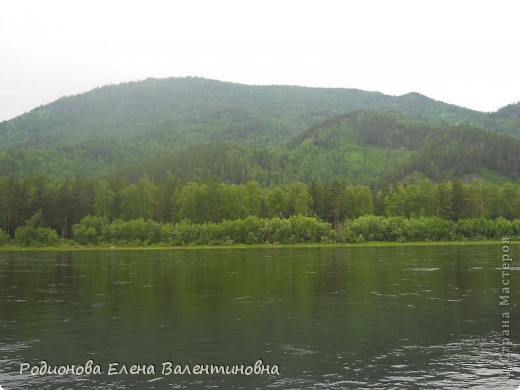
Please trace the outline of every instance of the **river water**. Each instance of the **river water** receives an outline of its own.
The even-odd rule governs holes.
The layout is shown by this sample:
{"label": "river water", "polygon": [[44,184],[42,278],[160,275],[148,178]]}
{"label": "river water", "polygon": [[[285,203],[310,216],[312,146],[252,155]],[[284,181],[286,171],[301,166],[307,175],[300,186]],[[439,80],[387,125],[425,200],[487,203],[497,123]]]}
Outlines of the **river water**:
{"label": "river water", "polygon": [[[519,355],[520,329],[520,268],[513,262],[508,278],[510,285],[510,306],[500,305],[502,246],[498,245],[295,248],[33,252],[0,252],[0,385],[5,389],[203,389],[515,389],[520,385]],[[190,371],[198,364],[242,368],[244,373],[195,373]],[[510,338],[515,346],[502,356],[502,315],[509,312]],[[70,371],[61,375],[42,371],[42,361],[59,370],[69,366],[79,370],[89,362],[100,372]],[[266,371],[245,376],[246,368],[261,359]],[[184,374],[162,371],[166,367],[182,369]],[[132,365],[147,369],[134,374],[129,373]],[[517,246],[512,246],[512,256],[519,252]]]}

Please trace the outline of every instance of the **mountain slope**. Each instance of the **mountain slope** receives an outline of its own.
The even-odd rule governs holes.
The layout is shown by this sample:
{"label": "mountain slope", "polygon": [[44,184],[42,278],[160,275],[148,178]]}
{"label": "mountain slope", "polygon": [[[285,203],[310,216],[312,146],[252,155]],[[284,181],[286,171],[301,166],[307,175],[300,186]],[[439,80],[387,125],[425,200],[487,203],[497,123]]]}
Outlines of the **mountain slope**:
{"label": "mountain slope", "polygon": [[336,180],[379,187],[384,184],[400,181],[409,176],[426,177],[435,180],[442,180],[465,177],[481,177],[492,176],[501,180],[512,181],[520,179],[520,140],[478,128],[464,125],[454,126],[443,126],[399,113],[384,113],[362,110],[332,119],[312,127],[285,144],[264,148],[255,148],[234,144],[216,144],[200,145],[170,156],[151,160],[146,163],[127,167],[118,172],[116,176],[135,182],[144,174],[162,181],[170,174],[182,181],[195,179],[205,181],[215,176],[228,183],[242,183],[253,179],[264,185],[269,185],[299,181],[308,183],[313,181],[330,182]]}
{"label": "mountain slope", "polygon": [[172,78],[159,80],[153,79],[99,88],[87,93],[60,99],[53,103],[43,106],[10,121],[0,123],[0,144],[2,149],[23,146],[54,148],[75,145],[86,140],[105,138],[118,140],[141,136],[160,138],[175,136],[177,143],[187,146],[203,142],[235,140],[258,146],[275,144],[314,124],[335,116],[361,109],[400,111],[412,115],[449,123],[469,122],[479,124],[484,114],[433,100],[419,94],[413,93],[397,97],[353,89],[334,89],[285,86],[252,86],[195,78]]}
{"label": "mountain slope", "polygon": [[[154,163],[167,169],[168,161],[175,161],[176,166],[184,166],[194,152],[201,165],[196,173],[188,167],[178,175],[198,175],[215,169],[204,167],[205,157],[220,149],[215,144],[227,144],[225,153],[241,157],[240,164],[250,169],[225,180],[236,181],[246,176],[257,177],[265,183],[296,179],[301,180],[330,179],[340,176],[358,182],[366,181],[379,182],[385,177],[396,177],[410,169],[410,158],[425,171],[428,164],[415,155],[420,147],[425,147],[424,156],[435,150],[446,150],[439,140],[459,151],[449,139],[461,125],[484,125],[497,131],[518,133],[519,105],[512,105],[490,115],[439,102],[417,93],[411,93],[398,97],[352,89],[334,89],[287,86],[250,86],[197,78],[172,78],[159,80],[153,79],[99,88],[85,94],[64,98],[7,122],[0,123],[0,175],[25,176],[39,172],[61,179],[75,176],[96,177],[126,172],[131,176],[146,166],[152,176]],[[465,172],[433,163],[438,170],[425,172],[432,177],[442,177],[445,169],[456,175]],[[508,168],[502,163],[498,169],[500,175],[515,178],[511,174],[514,164]],[[497,142],[509,151],[508,144],[516,145],[515,141]],[[467,137],[483,138],[473,129]],[[514,160],[519,150],[506,152]],[[306,158],[306,154],[316,154],[317,161]],[[285,178],[280,167],[291,173]],[[216,175],[225,175],[222,167]],[[497,166],[488,166],[491,171],[497,170]],[[339,126],[344,130],[334,132]]]}
{"label": "mountain slope", "polygon": [[520,102],[517,103],[508,105],[493,113],[488,114],[486,118],[485,117],[482,124],[486,127],[495,129],[500,132],[505,133],[520,135]]}
{"label": "mountain slope", "polygon": [[62,99],[7,122],[0,124],[0,143],[3,149],[19,146],[41,146],[49,148],[74,145],[86,140],[98,138],[109,138],[118,140],[141,136],[158,138],[175,137],[177,143],[188,145],[204,142],[238,139],[251,144],[273,144],[301,129],[335,115],[343,113],[351,107],[355,109],[361,108],[368,102],[378,102],[386,98],[383,94],[354,90],[335,90],[294,87],[270,87],[248,86],[196,78],[172,79],[161,80],[149,79],[144,81],[100,88],[87,93]]}

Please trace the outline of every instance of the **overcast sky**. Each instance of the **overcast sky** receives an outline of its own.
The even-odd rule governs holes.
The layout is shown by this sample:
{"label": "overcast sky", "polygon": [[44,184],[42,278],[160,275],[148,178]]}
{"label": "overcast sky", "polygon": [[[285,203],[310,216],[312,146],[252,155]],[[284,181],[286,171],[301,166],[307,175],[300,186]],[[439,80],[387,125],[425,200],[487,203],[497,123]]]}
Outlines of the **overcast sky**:
{"label": "overcast sky", "polygon": [[250,84],[282,84],[375,90],[394,95],[415,91],[439,100],[483,111],[494,111],[500,107],[520,100],[520,6],[517,1],[418,1],[390,0],[296,1],[270,0],[256,1],[232,0],[206,1],[190,0],[184,1],[44,0],[3,1],[0,11],[0,121],[11,118],[63,96],[85,92],[98,86],[153,77],[159,78],[191,75]]}

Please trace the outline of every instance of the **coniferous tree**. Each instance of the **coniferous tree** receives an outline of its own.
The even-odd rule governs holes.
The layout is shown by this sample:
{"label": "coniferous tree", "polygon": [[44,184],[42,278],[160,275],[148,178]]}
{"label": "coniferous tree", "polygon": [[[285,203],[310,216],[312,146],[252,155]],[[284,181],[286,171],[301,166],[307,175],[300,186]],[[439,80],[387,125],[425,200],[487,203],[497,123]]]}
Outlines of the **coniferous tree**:
{"label": "coniferous tree", "polygon": [[462,183],[458,180],[452,180],[451,183],[452,190],[451,191],[451,204],[452,216],[451,214],[452,219],[456,221],[464,217],[465,203],[464,189]]}
{"label": "coniferous tree", "polygon": [[452,203],[453,205],[452,198],[450,188],[446,182],[441,182],[437,185],[436,196],[436,215],[444,219],[452,219],[453,214],[452,213]]}
{"label": "coniferous tree", "polygon": [[156,186],[152,183],[147,175],[144,175],[137,184],[131,184],[121,190],[122,203],[121,204],[121,214],[124,218],[129,219],[141,218],[146,219],[152,218],[155,205],[155,195],[157,190]]}
{"label": "coniferous tree", "polygon": [[165,179],[157,185],[156,202],[154,213],[154,220],[161,222],[168,222],[172,220],[172,207],[173,209],[172,198],[174,193],[178,185],[177,181],[169,171]]}
{"label": "coniferous tree", "polygon": [[109,218],[113,218],[113,211],[115,196],[115,192],[111,189],[108,181],[104,179],[103,180],[99,180],[95,188],[95,192],[93,208],[94,214],[98,216],[104,216]]}

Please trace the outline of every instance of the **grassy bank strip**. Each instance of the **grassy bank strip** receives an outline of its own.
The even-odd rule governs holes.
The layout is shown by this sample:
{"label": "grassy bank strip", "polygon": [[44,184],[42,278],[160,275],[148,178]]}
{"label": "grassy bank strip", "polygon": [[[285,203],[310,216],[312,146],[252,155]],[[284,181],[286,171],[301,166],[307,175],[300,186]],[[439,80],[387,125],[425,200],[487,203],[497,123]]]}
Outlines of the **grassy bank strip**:
{"label": "grassy bank strip", "polygon": [[[39,247],[25,247],[12,245],[0,247],[0,252],[33,252],[70,251],[145,251],[168,250],[210,250],[233,249],[281,249],[285,248],[289,249],[308,248],[332,248],[381,247],[416,247],[439,246],[476,246],[497,245],[497,240],[480,240],[478,241],[457,241],[417,242],[407,242],[403,243],[395,242],[375,242],[377,241],[358,243],[309,243],[287,244],[254,244],[248,245],[244,244],[222,245],[194,245],[172,246],[165,245],[135,246],[95,246],[66,245]],[[520,242],[512,242],[511,245],[520,245]]]}

